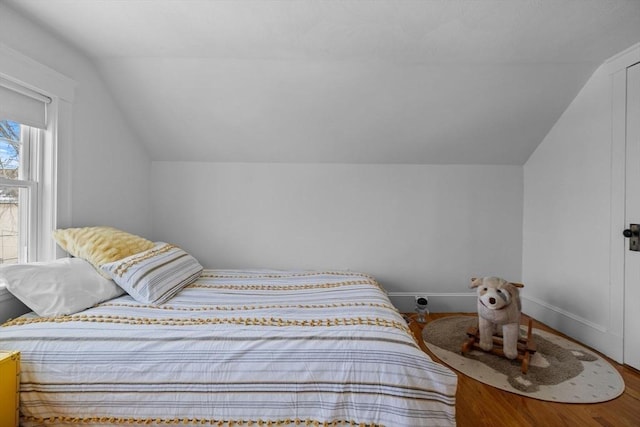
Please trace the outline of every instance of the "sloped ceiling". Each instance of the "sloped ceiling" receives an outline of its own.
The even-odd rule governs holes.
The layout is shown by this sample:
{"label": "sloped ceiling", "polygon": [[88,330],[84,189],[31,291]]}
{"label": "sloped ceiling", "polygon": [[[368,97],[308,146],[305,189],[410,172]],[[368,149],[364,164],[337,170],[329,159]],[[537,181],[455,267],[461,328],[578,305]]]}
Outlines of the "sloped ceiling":
{"label": "sloped ceiling", "polygon": [[640,41],[640,0],[449,0],[233,1],[6,0],[9,5],[84,52],[94,61],[121,109],[154,160],[266,162],[316,162],[464,164],[523,164],[597,67],[609,57]]}

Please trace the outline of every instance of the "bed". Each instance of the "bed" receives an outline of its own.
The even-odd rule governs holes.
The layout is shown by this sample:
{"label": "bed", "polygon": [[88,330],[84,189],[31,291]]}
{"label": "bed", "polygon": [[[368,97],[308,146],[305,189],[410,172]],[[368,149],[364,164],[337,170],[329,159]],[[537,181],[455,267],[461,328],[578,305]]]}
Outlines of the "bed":
{"label": "bed", "polygon": [[406,324],[375,279],[363,274],[344,272],[205,270],[199,278],[163,305],[141,304],[126,294],[71,316],[41,317],[31,314],[6,322],[0,329],[0,348],[22,352],[21,425],[84,425],[163,424],[231,426],[408,426],[455,425],[456,375],[445,367],[432,361],[420,350]]}

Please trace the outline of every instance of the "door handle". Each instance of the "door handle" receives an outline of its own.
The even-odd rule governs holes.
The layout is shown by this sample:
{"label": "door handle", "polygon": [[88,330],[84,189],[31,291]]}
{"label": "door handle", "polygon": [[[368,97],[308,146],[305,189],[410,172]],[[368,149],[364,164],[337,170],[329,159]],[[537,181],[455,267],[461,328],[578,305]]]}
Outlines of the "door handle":
{"label": "door handle", "polygon": [[640,224],[630,224],[629,228],[624,230],[623,233],[624,237],[629,238],[629,251],[640,251]]}

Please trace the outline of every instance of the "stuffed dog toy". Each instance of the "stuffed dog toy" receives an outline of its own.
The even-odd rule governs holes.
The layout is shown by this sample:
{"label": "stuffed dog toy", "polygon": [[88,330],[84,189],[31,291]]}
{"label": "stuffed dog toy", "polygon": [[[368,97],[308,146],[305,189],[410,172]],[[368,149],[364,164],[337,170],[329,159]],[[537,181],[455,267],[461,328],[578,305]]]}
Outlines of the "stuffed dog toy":
{"label": "stuffed dog toy", "polygon": [[505,356],[510,359],[514,359],[518,356],[517,349],[521,311],[521,304],[519,296],[519,291],[524,285],[517,283],[511,283],[496,277],[473,278],[470,288],[477,288],[477,307],[479,319],[479,347],[485,351],[490,351],[493,347],[493,335],[497,333],[503,337],[503,351]]}

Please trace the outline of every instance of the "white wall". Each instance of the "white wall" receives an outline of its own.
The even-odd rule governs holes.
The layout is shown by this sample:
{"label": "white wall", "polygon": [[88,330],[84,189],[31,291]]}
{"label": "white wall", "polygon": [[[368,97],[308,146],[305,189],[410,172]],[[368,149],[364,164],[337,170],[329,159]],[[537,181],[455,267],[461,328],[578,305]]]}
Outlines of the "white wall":
{"label": "white wall", "polygon": [[[0,42],[77,81],[68,158],[62,160],[70,169],[71,189],[62,198],[69,201],[70,220],[62,226],[106,223],[140,234],[181,244],[209,267],[332,268],[366,271],[374,274],[398,298],[418,293],[432,296],[432,310],[474,310],[473,298],[467,287],[470,276],[495,274],[519,281],[521,274],[522,167],[514,166],[435,166],[303,164],[238,164],[158,162],[152,165],[111,98],[93,64],[82,55],[0,3]],[[150,184],[154,195],[149,199]]]}
{"label": "white wall", "polygon": [[[58,226],[110,224],[138,234],[149,235],[149,186],[150,158],[140,144],[113,101],[94,65],[84,56],[5,5],[0,3],[0,43],[76,81],[75,101],[72,112],[72,133],[68,141],[61,141],[61,145],[70,143],[70,147],[64,147],[62,155],[72,157],[60,159],[71,169],[70,207],[71,215],[70,223]],[[59,173],[68,173],[67,169]]]}
{"label": "white wall", "polygon": [[[616,310],[623,310],[614,303],[619,292],[611,280],[612,270],[610,266],[612,210],[612,193],[615,189],[612,177],[612,81],[605,65],[596,71],[524,166],[523,269],[523,280],[526,285],[523,291],[525,311],[542,321],[613,357],[617,357],[621,340]],[[618,238],[619,245],[624,244],[624,239]]]}
{"label": "white wall", "polygon": [[354,165],[350,164],[296,164],[152,162],[152,192],[153,234],[156,238],[181,245],[194,254],[208,268],[242,268],[247,267],[319,269],[348,269],[372,273],[396,297],[418,293],[439,297],[431,305],[432,310],[475,310],[474,299],[469,297],[468,278],[478,275],[500,275],[516,281],[521,279],[522,168],[517,166]]}
{"label": "white wall", "polygon": [[[142,147],[119,111],[93,65],[85,57],[6,6],[0,3],[0,44],[62,74],[76,82],[74,102],[71,107],[65,101],[60,107],[72,111],[65,111],[65,117],[70,120],[70,125],[59,138],[59,181],[63,183],[58,189],[58,227],[93,225],[112,225],[134,233],[149,236],[150,232],[149,188],[150,158]],[[0,288],[0,320],[23,313],[27,309],[4,290]]]}

